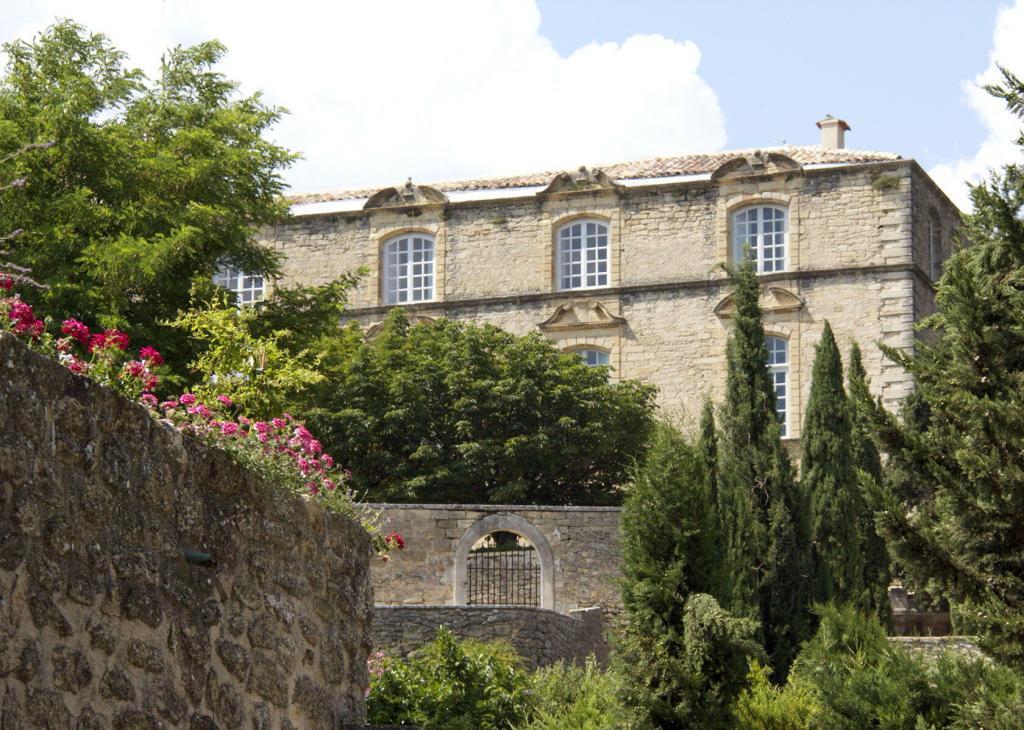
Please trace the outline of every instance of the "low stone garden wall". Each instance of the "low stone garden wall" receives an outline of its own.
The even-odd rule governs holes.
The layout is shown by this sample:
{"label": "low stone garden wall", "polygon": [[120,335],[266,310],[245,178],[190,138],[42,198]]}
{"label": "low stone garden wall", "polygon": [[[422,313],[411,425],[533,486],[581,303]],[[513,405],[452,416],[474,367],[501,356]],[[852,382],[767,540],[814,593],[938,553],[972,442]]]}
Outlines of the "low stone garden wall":
{"label": "low stone garden wall", "polygon": [[271,490],[220,452],[186,438],[151,418],[141,407],[33,352],[9,335],[0,335],[0,727],[5,728],[280,728],[332,728],[366,721],[364,705],[372,612],[369,535],[353,521],[323,512],[318,506]]}
{"label": "low stone garden wall", "polygon": [[440,627],[448,628],[458,637],[489,641],[501,639],[508,641],[522,658],[529,669],[552,664],[560,660],[582,664],[592,653],[603,667],[607,665],[608,651],[600,608],[581,609],[564,614],[544,609],[515,606],[376,606],[374,620],[374,648],[391,655],[404,656],[430,642]]}

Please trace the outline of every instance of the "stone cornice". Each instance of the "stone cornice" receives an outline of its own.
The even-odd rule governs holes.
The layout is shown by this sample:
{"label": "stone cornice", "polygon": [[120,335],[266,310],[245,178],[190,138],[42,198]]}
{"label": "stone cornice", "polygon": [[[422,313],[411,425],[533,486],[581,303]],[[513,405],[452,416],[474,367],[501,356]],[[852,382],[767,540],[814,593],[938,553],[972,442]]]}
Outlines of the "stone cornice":
{"label": "stone cornice", "polygon": [[[902,263],[783,272],[758,276],[758,280],[763,284],[792,281],[807,282],[844,276],[867,276],[890,273],[906,273],[912,275],[928,287],[935,287],[927,276],[916,264]],[[573,291],[553,291],[512,295],[443,300],[416,304],[401,305],[404,310],[415,312],[432,312],[507,305],[516,305],[565,300],[574,296]],[[587,298],[596,300],[615,297],[656,293],[693,290],[716,291],[730,286],[729,278],[722,277],[713,279],[700,279],[628,285],[586,290]],[[369,307],[352,307],[345,310],[344,318],[378,315],[386,313],[398,305],[380,305]]]}

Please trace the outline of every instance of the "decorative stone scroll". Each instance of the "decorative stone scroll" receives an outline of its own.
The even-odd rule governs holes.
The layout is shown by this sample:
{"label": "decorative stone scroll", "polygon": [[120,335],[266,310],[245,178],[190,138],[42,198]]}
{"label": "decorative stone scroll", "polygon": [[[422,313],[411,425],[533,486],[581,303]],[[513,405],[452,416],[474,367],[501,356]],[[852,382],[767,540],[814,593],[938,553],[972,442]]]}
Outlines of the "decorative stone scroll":
{"label": "decorative stone scroll", "polygon": [[413,184],[410,177],[404,185],[382,189],[373,194],[363,206],[364,210],[379,208],[389,208],[443,204],[448,201],[447,196],[435,188]]}
{"label": "decorative stone scroll", "polygon": [[582,165],[577,171],[563,172],[556,175],[548,186],[537,195],[544,196],[563,193],[588,192],[603,190],[621,190],[622,186],[609,177],[603,170],[597,169],[591,170]]}
{"label": "decorative stone scroll", "polygon": [[600,302],[593,300],[574,300],[560,305],[548,319],[538,324],[540,330],[547,333],[599,329],[620,328],[626,325],[626,319],[613,314]]}
{"label": "decorative stone scroll", "polygon": [[[403,315],[410,325],[422,324],[426,324],[434,322],[436,318],[417,314],[416,312],[402,311]],[[364,334],[364,340],[371,341],[378,336],[385,323],[382,321],[373,324],[367,328]]]}
{"label": "decorative stone scroll", "polygon": [[[766,314],[784,314],[798,311],[805,306],[805,301],[795,294],[782,287],[763,287],[760,294],[759,301],[762,311]],[[719,302],[714,309],[714,313],[720,318],[727,319],[731,317],[735,310],[734,293],[730,293]]]}
{"label": "decorative stone scroll", "polygon": [[791,158],[781,153],[767,152],[757,150],[750,154],[733,158],[720,165],[711,175],[711,180],[720,181],[736,178],[789,172],[790,173],[802,171],[802,166]]}

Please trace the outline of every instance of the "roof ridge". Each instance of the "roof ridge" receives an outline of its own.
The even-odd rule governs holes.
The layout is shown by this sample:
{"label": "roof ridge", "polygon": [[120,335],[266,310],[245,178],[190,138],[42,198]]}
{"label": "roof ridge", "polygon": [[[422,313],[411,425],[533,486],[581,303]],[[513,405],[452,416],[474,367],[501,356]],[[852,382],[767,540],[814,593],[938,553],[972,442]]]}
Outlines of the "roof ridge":
{"label": "roof ridge", "polygon": [[[780,152],[792,157],[801,164],[835,164],[902,159],[898,154],[880,151],[858,150],[843,148],[825,148],[818,145],[792,145],[786,144],[709,152],[686,153],[591,165],[590,169],[601,169],[614,179],[625,180],[647,179],[708,173],[729,159],[759,152]],[[514,175],[475,177],[422,183],[443,192],[503,189],[546,185],[563,170],[555,169]],[[367,198],[387,186],[371,188],[357,188],[293,194],[284,197],[291,204],[301,204]]]}

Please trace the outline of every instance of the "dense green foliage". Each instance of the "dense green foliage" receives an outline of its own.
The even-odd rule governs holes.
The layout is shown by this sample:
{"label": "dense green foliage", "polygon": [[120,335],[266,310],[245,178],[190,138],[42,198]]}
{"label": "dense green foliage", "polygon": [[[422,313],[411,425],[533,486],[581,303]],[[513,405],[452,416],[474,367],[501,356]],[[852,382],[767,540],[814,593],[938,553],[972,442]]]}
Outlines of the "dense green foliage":
{"label": "dense green foliage", "polygon": [[531,677],[530,686],[531,702],[529,722],[522,726],[522,730],[623,730],[631,725],[631,715],[620,699],[620,680],[613,671],[602,671],[591,656],[583,668],[560,662],[550,667],[538,669]]}
{"label": "dense green foliage", "polygon": [[12,243],[12,256],[48,288],[25,296],[56,320],[68,317],[127,331],[134,340],[155,345],[172,364],[188,362],[190,354],[186,335],[158,325],[189,305],[193,285],[207,288],[218,262],[230,262],[251,271],[273,273],[278,268],[275,254],[251,241],[254,228],[280,219],[286,212],[280,174],[295,157],[261,136],[280,118],[281,110],[263,104],[259,95],[240,96],[237,85],[212,69],[226,51],[217,41],[168,51],[159,80],[151,82],[140,71],[125,68],[125,56],[100,35],[92,35],[74,22],[63,21],[32,40],[5,44],[8,66],[0,84],[0,157],[29,143],[54,142],[50,148],[13,158],[1,177],[27,179],[17,206],[0,205],[0,231],[25,229]]}
{"label": "dense green foliage", "polygon": [[927,730],[943,728],[971,728],[1006,729],[1019,727],[1020,714],[1024,709],[1023,684],[1014,672],[985,659],[965,657],[948,651],[935,660],[913,653],[891,643],[877,620],[852,608],[821,607],[818,633],[803,647],[792,668],[788,684],[781,688],[773,687],[762,677],[753,676],[752,687],[741,695],[735,704],[736,726],[742,730],[857,730],[874,727],[895,730]]}
{"label": "dense green foliage", "polygon": [[670,426],[658,425],[646,458],[631,484],[622,516],[625,621],[617,649],[625,701],[635,711],[642,726],[665,728],[728,727],[729,705],[745,682],[748,657],[761,655],[753,638],[756,622],[731,616],[711,595],[719,586],[715,506],[708,491],[707,466],[701,452]]}
{"label": "dense green foliage", "polygon": [[521,666],[521,661],[508,644],[457,640],[447,629],[438,629],[435,640],[414,657],[406,660],[386,659],[377,676],[373,678],[367,702],[368,719],[371,723],[420,725],[428,730],[506,730],[524,721],[529,707],[528,676]]}
{"label": "dense green foliage", "polygon": [[857,478],[853,463],[851,414],[844,389],[842,365],[837,345],[830,326],[826,320],[813,365],[811,387],[801,437],[801,485],[809,501],[815,600],[822,602],[836,601],[844,603],[862,598],[864,573],[860,528],[862,506]]}
{"label": "dense green foliage", "polygon": [[727,347],[726,397],[720,413],[719,474],[719,497],[720,523],[727,529],[723,537],[725,569],[729,578],[729,594],[723,595],[724,605],[733,612],[760,621],[763,642],[779,679],[784,676],[801,642],[809,635],[810,621],[807,613],[810,566],[807,518],[804,502],[795,483],[791,464],[782,444],[776,412],[774,390],[766,367],[767,353],[759,303],[759,283],[749,261],[733,272],[735,284],[735,311]]}
{"label": "dense green foliage", "polygon": [[[888,457],[882,493],[886,507],[883,524],[896,559],[919,583],[930,577],[940,580],[953,599],[972,601],[989,651],[1024,668],[1024,457],[1024,167],[1010,165],[998,176],[972,189],[974,213],[966,217],[962,239],[970,243],[948,259],[937,293],[938,313],[926,323],[936,333],[936,341],[919,343],[912,355],[886,351],[915,377],[918,389],[899,419],[879,411],[874,421]],[[1024,117],[1024,82],[1006,73],[1004,89],[993,89],[1018,116]]]}
{"label": "dense green foliage", "polygon": [[329,451],[352,471],[352,486],[372,500],[402,502],[487,502],[565,504],[607,504],[621,501],[620,485],[626,481],[629,467],[643,451],[652,425],[654,388],[631,381],[609,384],[607,369],[588,367],[579,357],[562,353],[537,333],[520,338],[492,326],[466,324],[444,319],[411,326],[399,310],[393,311],[373,341],[365,342],[357,328],[343,331],[321,350],[325,382],[309,391],[307,421]]}
{"label": "dense green foliage", "polygon": [[887,546],[876,525],[875,505],[864,488],[863,483],[880,481],[882,470],[881,456],[871,426],[873,415],[880,406],[871,396],[859,346],[855,343],[851,346],[847,375],[853,452],[852,461],[858,475],[863,474],[865,479],[858,479],[858,494],[860,499],[859,526],[863,563],[863,574],[864,594],[858,604],[877,615],[883,625],[888,625],[891,617],[891,606],[888,596],[888,588],[892,579],[891,560]]}

